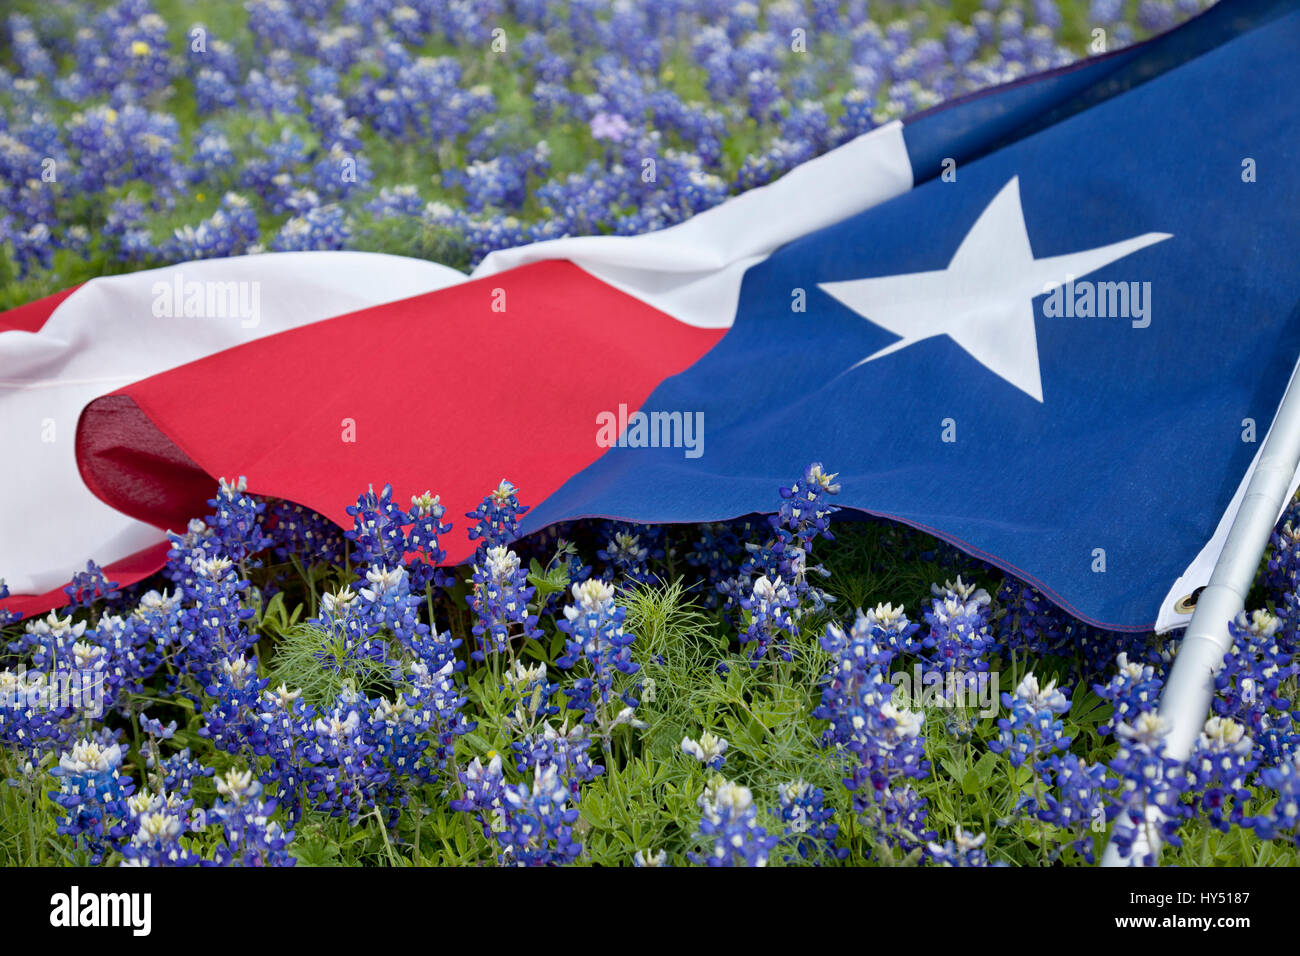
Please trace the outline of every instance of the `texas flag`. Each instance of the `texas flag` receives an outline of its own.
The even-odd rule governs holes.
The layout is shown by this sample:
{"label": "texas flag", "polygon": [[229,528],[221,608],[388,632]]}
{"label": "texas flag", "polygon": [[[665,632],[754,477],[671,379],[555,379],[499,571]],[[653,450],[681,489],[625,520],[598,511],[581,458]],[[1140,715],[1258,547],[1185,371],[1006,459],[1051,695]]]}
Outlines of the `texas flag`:
{"label": "texas flag", "polygon": [[[91,558],[125,584],[156,570],[165,550],[163,531],[204,513],[217,477],[246,476],[249,491],[298,502],[350,527],[346,509],[367,486],[391,482],[399,499],[433,490],[452,516],[466,513],[505,476],[534,504],[523,530],[592,515],[645,523],[713,521],[770,510],[774,490],[817,460],[839,474],[841,505],[924,529],[1026,580],[1083,620],[1121,630],[1185,624],[1188,595],[1205,583],[1300,355],[1300,63],[1300,13],[1278,0],[1227,2],[1154,41],[976,94],[880,128],[683,224],[644,236],[565,238],[492,254],[468,277],[426,262],[359,253],[301,253],[212,260],[101,280],[0,316],[0,570],[25,614],[63,603],[60,587]],[[443,542],[451,562],[473,553],[462,522]]]}

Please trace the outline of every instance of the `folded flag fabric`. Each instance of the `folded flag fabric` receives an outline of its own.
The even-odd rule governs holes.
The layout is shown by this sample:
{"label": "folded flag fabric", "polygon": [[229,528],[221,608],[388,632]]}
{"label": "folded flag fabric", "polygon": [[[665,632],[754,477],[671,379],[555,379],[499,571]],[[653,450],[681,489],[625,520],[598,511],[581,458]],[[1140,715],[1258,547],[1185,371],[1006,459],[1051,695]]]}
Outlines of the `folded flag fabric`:
{"label": "folded flag fabric", "polygon": [[[1288,3],[1249,0],[1224,4],[1148,44],[981,93],[877,130],[682,225],[644,236],[562,239],[490,255],[470,278],[429,273],[401,288],[329,275],[333,261],[303,253],[303,274],[286,281],[273,256],[203,263],[208,282],[229,281],[237,267],[279,301],[271,333],[165,353],[154,375],[113,390],[107,375],[142,376],[104,350],[93,373],[77,363],[99,346],[100,324],[128,329],[125,351],[148,353],[153,337],[189,334],[146,329],[145,277],[96,281],[121,297],[74,309],[82,290],[0,337],[0,362],[21,347],[31,356],[0,398],[40,393],[32,381],[88,380],[63,409],[81,403],[75,462],[86,487],[122,515],[66,545],[49,544],[42,506],[68,483],[64,471],[9,443],[29,475],[22,500],[5,493],[0,573],[32,596],[92,557],[138,576],[157,564],[158,531],[202,514],[216,477],[246,476],[248,490],[300,502],[350,527],[345,509],[367,485],[391,482],[400,497],[437,492],[451,517],[466,513],[505,476],[533,503],[523,530],[590,515],[640,522],[710,521],[769,510],[771,491],[816,459],[840,474],[840,504],[923,528],[1029,581],[1083,620],[1127,630],[1180,623],[1177,600],[1204,582],[1300,353],[1296,145],[1299,15]],[[336,319],[295,302],[312,294],[313,272],[338,285]],[[463,522],[443,542],[452,561],[471,553]],[[182,301],[185,288],[157,279],[155,295]],[[20,427],[31,429],[40,409],[26,398]]]}
{"label": "folded flag fabric", "polygon": [[436,264],[402,257],[354,252],[279,253],[191,263],[100,279],[0,315],[0,577],[15,596],[7,606],[25,615],[63,604],[62,586],[91,558],[106,566],[112,580],[128,584],[158,569],[165,554],[165,537],[158,527],[122,513],[92,494],[78,473],[74,440],[78,418],[88,401],[125,385],[236,345],[362,307],[430,291],[464,280],[459,272]]}

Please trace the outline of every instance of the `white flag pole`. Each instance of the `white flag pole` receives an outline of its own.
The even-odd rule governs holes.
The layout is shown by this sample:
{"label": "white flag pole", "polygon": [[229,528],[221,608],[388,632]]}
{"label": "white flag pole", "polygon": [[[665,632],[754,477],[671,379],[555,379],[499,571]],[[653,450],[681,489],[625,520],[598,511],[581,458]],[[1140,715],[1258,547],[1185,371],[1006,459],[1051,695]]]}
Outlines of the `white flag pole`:
{"label": "white flag pole", "polygon": [[[1300,389],[1293,378],[1267,436],[1251,480],[1207,586],[1200,594],[1160,700],[1159,713],[1170,729],[1165,739],[1166,755],[1185,763],[1203,726],[1214,692],[1213,677],[1232,644],[1228,624],[1241,612],[1278,516],[1285,506],[1290,485],[1300,463]],[[1122,859],[1112,838],[1102,858],[1102,866],[1132,865],[1146,853],[1160,851],[1156,827],[1147,825],[1135,837],[1132,856]],[[1152,808],[1150,822],[1156,823],[1158,811]],[[1115,827],[1126,824],[1122,817]]]}

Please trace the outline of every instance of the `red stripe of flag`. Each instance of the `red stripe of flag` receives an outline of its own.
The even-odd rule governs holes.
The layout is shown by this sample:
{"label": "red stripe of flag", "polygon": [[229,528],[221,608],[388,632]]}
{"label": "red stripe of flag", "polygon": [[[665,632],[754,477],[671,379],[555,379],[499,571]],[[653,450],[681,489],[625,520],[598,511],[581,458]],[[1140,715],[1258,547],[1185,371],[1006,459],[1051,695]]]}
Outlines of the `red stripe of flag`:
{"label": "red stripe of flag", "polygon": [[[456,529],[442,542],[452,563],[472,553],[464,517],[504,477],[514,482],[526,502],[538,503],[605,451],[596,444],[596,415],[624,404],[635,410],[663,379],[686,369],[718,341],[726,330],[690,327],[563,261],[547,261],[261,339],[149,378],[89,404],[81,416],[77,437],[78,462],[87,485],[108,504],[162,528],[183,529],[186,519],[205,514],[218,477],[246,476],[249,492],[279,497],[313,508],[347,528],[352,522],[345,509],[369,486],[392,482],[397,502],[430,489],[441,498]],[[355,444],[343,441],[348,420],[355,424]]]}

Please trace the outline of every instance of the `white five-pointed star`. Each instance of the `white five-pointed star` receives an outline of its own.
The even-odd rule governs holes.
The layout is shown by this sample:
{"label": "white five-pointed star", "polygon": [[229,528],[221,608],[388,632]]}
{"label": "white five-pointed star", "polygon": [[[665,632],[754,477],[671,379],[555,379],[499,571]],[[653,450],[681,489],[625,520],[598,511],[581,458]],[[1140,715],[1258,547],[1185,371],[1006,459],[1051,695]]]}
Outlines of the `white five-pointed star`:
{"label": "white five-pointed star", "polygon": [[1020,201],[1018,177],[1013,177],[981,213],[945,270],[819,284],[820,288],[870,321],[900,336],[899,340],[854,364],[854,368],[936,335],[947,335],[987,368],[1041,403],[1043,399],[1032,299],[1141,249],[1171,237],[1165,233],[1150,233],[1086,251],[1041,259],[1033,257]]}

